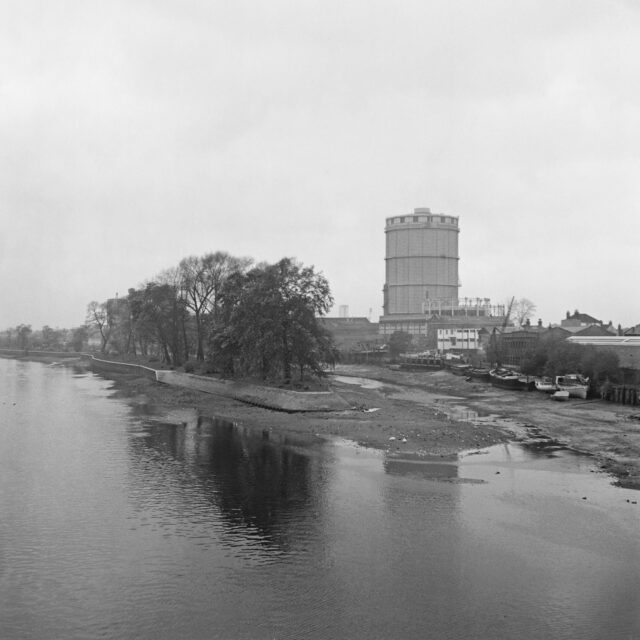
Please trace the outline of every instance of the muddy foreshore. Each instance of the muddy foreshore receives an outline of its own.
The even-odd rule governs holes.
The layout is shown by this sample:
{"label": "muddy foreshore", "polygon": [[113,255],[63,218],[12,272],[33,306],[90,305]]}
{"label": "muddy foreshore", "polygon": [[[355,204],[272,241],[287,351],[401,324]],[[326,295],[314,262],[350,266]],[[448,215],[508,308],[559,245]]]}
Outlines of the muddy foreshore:
{"label": "muddy foreshore", "polygon": [[[555,441],[594,457],[594,466],[614,476],[621,486],[640,490],[640,413],[637,408],[594,400],[559,403],[538,392],[522,392],[497,389],[485,383],[471,382],[445,371],[408,373],[379,367],[352,366],[342,365],[330,378],[330,388],[346,400],[353,409],[340,412],[286,413],[259,408],[228,398],[158,384],[130,376],[114,376],[117,393],[132,402],[151,404],[160,412],[179,407],[192,407],[204,414],[263,429],[295,431],[326,436],[340,436],[370,446],[385,449],[392,455],[453,458],[461,451],[479,449],[503,442],[545,439]],[[358,379],[378,381],[371,384]]]}
{"label": "muddy foreshore", "polygon": [[[261,429],[300,432],[325,436],[339,436],[362,444],[387,450],[390,455],[453,458],[461,451],[479,449],[502,442],[545,439],[554,441],[592,456],[595,467],[614,476],[619,485],[640,490],[640,412],[637,407],[618,405],[598,400],[554,402],[542,393],[501,390],[481,382],[471,382],[445,371],[423,372],[403,372],[375,366],[341,365],[329,379],[330,388],[344,398],[352,408],[345,411],[302,413],[287,413],[260,408],[230,398],[157,383],[134,374],[110,374],[117,395],[136,405],[145,405],[159,414],[178,408],[193,408],[203,415],[214,416]],[[67,361],[60,364],[88,366],[81,361]]]}

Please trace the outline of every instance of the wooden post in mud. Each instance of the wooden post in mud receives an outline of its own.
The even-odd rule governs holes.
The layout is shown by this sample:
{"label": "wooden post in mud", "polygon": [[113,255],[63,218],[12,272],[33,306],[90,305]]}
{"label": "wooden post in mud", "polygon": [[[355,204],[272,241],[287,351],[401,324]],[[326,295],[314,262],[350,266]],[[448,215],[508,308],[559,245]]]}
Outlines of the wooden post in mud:
{"label": "wooden post in mud", "polygon": [[605,399],[620,404],[625,404],[633,406],[640,405],[640,388],[636,386],[627,387],[626,385],[616,385],[611,387],[603,399]]}

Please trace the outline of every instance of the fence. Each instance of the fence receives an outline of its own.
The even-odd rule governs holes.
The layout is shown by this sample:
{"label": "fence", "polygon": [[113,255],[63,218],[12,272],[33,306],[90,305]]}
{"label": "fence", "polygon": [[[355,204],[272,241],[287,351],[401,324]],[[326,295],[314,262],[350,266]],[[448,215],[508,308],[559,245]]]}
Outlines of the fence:
{"label": "fence", "polygon": [[635,406],[640,404],[640,389],[636,386],[616,385],[612,385],[607,388],[601,390],[601,395],[602,399],[620,404],[630,405]]}

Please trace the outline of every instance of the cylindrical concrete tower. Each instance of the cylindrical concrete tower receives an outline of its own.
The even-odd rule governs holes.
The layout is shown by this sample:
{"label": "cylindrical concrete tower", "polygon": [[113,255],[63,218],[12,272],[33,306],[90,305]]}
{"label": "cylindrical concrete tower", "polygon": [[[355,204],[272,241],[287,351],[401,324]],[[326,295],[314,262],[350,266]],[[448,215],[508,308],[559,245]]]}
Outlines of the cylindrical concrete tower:
{"label": "cylindrical concrete tower", "polygon": [[399,314],[423,314],[423,304],[427,299],[444,298],[457,301],[459,284],[458,273],[458,238],[459,230],[457,217],[431,213],[430,208],[416,208],[412,215],[390,217],[386,219],[386,276],[384,294],[384,316]]}

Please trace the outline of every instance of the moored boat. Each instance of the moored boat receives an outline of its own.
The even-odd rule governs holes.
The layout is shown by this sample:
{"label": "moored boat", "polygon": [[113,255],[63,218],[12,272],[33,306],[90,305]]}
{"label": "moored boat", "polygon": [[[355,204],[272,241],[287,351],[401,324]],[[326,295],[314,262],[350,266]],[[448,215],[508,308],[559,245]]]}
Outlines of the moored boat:
{"label": "moored boat", "polygon": [[574,397],[586,400],[589,387],[589,380],[578,374],[567,374],[565,375],[555,377],[555,385],[559,391],[567,391],[570,397]]}
{"label": "moored boat", "polygon": [[516,371],[501,367],[497,367],[489,372],[489,378],[492,385],[504,388],[516,390],[530,390],[535,388],[534,381]]}
{"label": "moored boat", "polygon": [[438,370],[443,368],[444,364],[440,356],[428,353],[422,354],[407,354],[400,357],[399,368],[406,370]]}
{"label": "moored boat", "polygon": [[473,367],[468,371],[468,376],[473,379],[478,380],[488,381],[490,378],[490,369],[488,368],[477,367]]}
{"label": "moored boat", "polygon": [[449,366],[449,370],[455,375],[463,376],[467,376],[471,370],[471,365],[465,364],[454,364]]}
{"label": "moored boat", "polygon": [[537,390],[546,393],[552,393],[558,390],[554,382],[549,378],[543,377],[535,380],[535,386]]}
{"label": "moored boat", "polygon": [[569,392],[565,390],[556,390],[551,396],[552,399],[558,401],[565,401],[569,400]]}

